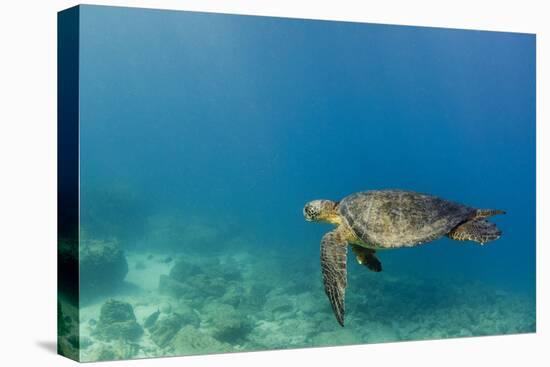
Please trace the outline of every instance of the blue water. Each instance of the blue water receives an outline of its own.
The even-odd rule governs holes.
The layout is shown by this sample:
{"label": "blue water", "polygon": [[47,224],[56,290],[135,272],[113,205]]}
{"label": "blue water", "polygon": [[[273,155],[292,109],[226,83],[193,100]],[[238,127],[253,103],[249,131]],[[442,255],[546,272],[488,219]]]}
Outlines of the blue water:
{"label": "blue water", "polygon": [[[141,285],[132,258],[147,261],[145,254],[174,257],[164,273],[182,258],[200,267],[204,283],[219,276],[207,273],[219,265],[199,265],[217,258],[243,272],[239,280],[227,283],[224,292],[200,300],[200,286],[194,296],[183,295],[202,318],[195,329],[227,344],[227,350],[251,350],[313,345],[342,344],[535,331],[535,35],[522,34],[135,9],[83,6],[80,21],[80,138],[81,228],[86,238],[105,241],[115,239],[128,258],[129,271],[125,281],[139,291]],[[503,230],[502,238],[485,246],[442,239],[421,247],[382,252],[379,256],[385,271],[373,274],[348,255],[347,325],[343,330],[337,325],[322,289],[319,265],[319,240],[332,226],[305,222],[301,213],[304,202],[321,198],[339,200],[356,191],[397,188],[429,193],[476,207],[504,209],[508,214],[490,219]],[[244,299],[231,306],[236,316],[251,321],[233,338],[220,337],[207,313],[212,302],[222,308],[230,287]],[[245,294],[254,282],[261,282],[268,293],[265,303],[249,304]],[[127,357],[189,353],[172,342],[173,349],[123,354]],[[308,338],[292,339],[284,329],[302,330]],[[483,325],[479,313],[488,309],[496,319]],[[315,301],[310,314],[302,309],[302,296]],[[417,301],[414,322],[408,323],[412,299]],[[179,296],[164,293],[174,310]],[[265,312],[275,301],[285,313],[276,315],[278,309]],[[115,297],[132,301],[126,292]],[[269,330],[270,342],[265,339],[264,329]],[[84,358],[101,358],[91,353]]]}

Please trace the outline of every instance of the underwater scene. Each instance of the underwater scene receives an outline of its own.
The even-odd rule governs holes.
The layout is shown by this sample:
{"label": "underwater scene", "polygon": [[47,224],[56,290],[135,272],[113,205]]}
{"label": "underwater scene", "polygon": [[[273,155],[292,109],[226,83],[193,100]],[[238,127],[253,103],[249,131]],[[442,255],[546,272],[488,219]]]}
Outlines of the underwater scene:
{"label": "underwater scene", "polygon": [[535,332],[535,35],[525,34],[94,6],[79,6],[79,239],[59,244],[60,262],[78,261],[79,294],[61,291],[58,306],[59,351],[82,361],[91,361],[450,338]]}

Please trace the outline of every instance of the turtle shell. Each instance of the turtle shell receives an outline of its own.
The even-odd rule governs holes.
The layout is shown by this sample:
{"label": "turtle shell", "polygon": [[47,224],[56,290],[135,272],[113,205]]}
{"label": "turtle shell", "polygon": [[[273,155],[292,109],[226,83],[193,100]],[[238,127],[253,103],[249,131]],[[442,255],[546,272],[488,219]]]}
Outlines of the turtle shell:
{"label": "turtle shell", "polygon": [[407,191],[397,190],[374,190],[376,191],[359,192],[346,197],[340,202],[339,212],[357,236],[370,247],[382,248],[408,247],[431,241],[446,235],[452,229],[475,215],[476,209],[430,195]]}

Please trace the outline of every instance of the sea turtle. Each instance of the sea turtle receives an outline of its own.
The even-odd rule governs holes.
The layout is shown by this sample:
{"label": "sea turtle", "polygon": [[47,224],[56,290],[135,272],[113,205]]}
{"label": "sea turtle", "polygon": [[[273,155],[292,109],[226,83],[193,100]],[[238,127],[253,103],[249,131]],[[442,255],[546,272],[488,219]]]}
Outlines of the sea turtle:
{"label": "sea turtle", "polygon": [[375,190],[351,194],[339,202],[327,200],[315,200],[307,203],[303,209],[304,216],[307,221],[326,222],[337,225],[335,229],[325,234],[321,241],[321,267],[325,291],[329,299],[339,325],[344,326],[346,274],[347,245],[350,244],[358,262],[373,271],[378,272],[382,270],[381,264],[375,254],[377,250],[416,246],[446,236],[454,240],[463,241],[469,240],[477,242],[482,245],[499,238],[502,232],[494,224],[489,222],[485,218],[498,214],[504,214],[504,211],[491,209],[478,209],[439,198],[435,196],[402,190]]}

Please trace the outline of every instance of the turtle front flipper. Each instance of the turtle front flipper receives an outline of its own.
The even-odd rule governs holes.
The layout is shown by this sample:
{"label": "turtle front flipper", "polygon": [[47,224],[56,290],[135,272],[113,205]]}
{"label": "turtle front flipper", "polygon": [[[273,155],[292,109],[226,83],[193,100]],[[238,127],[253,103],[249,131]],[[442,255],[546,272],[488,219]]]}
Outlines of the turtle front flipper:
{"label": "turtle front flipper", "polygon": [[362,265],[367,267],[370,271],[378,272],[382,271],[382,267],[381,263],[375,254],[375,251],[358,245],[351,245],[353,251],[356,255],[357,262]]}
{"label": "turtle front flipper", "polygon": [[340,325],[344,327],[345,301],[345,289],[347,285],[347,273],[346,269],[347,253],[347,242],[344,236],[338,228],[324,235],[321,241],[321,253],[320,260],[325,292],[329,299],[335,316]]}
{"label": "turtle front flipper", "polygon": [[449,232],[448,237],[454,240],[462,241],[466,241],[468,240],[477,242],[483,245],[488,242],[498,239],[502,233],[495,224],[482,219],[474,219],[461,224]]}

